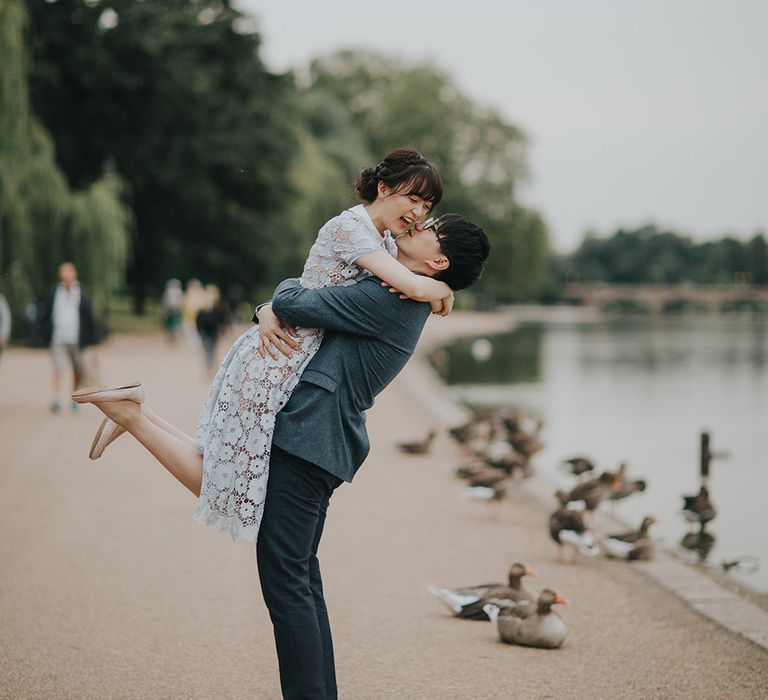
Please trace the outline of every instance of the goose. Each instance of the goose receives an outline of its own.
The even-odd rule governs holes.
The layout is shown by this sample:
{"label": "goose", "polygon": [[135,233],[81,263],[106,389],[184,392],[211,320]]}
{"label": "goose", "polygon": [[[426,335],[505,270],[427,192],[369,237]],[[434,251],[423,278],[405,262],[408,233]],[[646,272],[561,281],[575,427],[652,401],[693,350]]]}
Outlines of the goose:
{"label": "goose", "polygon": [[614,474],[606,471],[601,474],[598,478],[594,478],[576,485],[569,493],[570,500],[574,501],[583,500],[587,511],[594,511],[598,506],[613,490],[619,486],[618,480]]}
{"label": "goose", "polygon": [[399,450],[407,454],[422,455],[428,453],[432,443],[437,434],[436,431],[430,431],[425,439],[421,441],[401,443],[396,444]]}
{"label": "goose", "polygon": [[645,480],[641,479],[632,480],[627,475],[627,463],[622,463],[619,467],[616,477],[619,483],[611,492],[609,496],[610,499],[616,501],[624,499],[635,493],[641,492],[645,490],[647,485]]}
{"label": "goose", "polygon": [[481,470],[470,476],[468,482],[470,487],[488,487],[492,488],[497,485],[505,481],[510,476],[503,470],[490,467]]}
{"label": "goose", "polygon": [[683,496],[684,504],[682,512],[689,522],[699,523],[702,527],[716,517],[716,511],[714,506],[710,499],[708,490],[706,486],[702,485],[698,494],[693,495]]}
{"label": "goose", "polygon": [[514,564],[509,568],[507,584],[499,583],[482,584],[454,589],[447,589],[434,586],[427,586],[428,591],[442,601],[453,613],[457,617],[476,620],[488,620],[487,614],[483,610],[483,606],[490,600],[509,603],[525,601],[535,602],[537,598],[536,594],[522,583],[522,578],[533,574],[532,570],[519,562]]}
{"label": "goose", "polygon": [[515,450],[527,458],[540,451],[545,447],[539,436],[544,424],[543,420],[538,420],[532,430],[526,430],[521,428],[516,431],[511,431],[509,437],[509,441]]}
{"label": "goose", "polygon": [[593,461],[583,456],[578,456],[563,461],[560,467],[575,476],[580,477],[595,470],[595,466]]}
{"label": "goose", "polygon": [[506,497],[507,493],[506,476],[502,480],[490,486],[479,485],[466,487],[460,494],[463,499],[483,502],[488,503],[491,514],[491,519],[495,521],[499,519],[500,502]]}
{"label": "goose", "polygon": [[576,504],[581,502],[568,501],[569,495],[559,491],[555,494],[560,503],[558,509],[551,514],[549,520],[549,534],[558,546],[557,560],[562,562],[563,546],[567,545],[572,548],[571,563],[575,563],[578,552],[587,556],[596,556],[599,551],[594,535],[585,525],[583,514],[573,508],[579,508]]}
{"label": "goose", "polygon": [[568,604],[567,600],[550,589],[543,589],[535,605],[529,602],[513,605],[501,606],[491,603],[485,605],[484,609],[490,620],[496,625],[501,641],[507,643],[540,648],[558,649],[565,640],[567,633],[566,627],[562,619],[551,607],[556,604]]}
{"label": "goose", "polygon": [[607,556],[614,558],[630,560],[650,560],[653,555],[653,543],[647,530],[658,520],[652,516],[646,516],[638,530],[609,535],[603,539],[601,544]]}

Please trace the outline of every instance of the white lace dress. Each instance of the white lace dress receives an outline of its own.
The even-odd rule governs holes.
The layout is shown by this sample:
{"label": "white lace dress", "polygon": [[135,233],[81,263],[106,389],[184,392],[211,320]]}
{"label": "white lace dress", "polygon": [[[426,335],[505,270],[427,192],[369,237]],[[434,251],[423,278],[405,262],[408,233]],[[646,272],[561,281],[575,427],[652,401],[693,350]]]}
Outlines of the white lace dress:
{"label": "white lace dress", "polygon": [[[289,359],[279,353],[277,359],[258,355],[259,328],[255,325],[236,340],[215,376],[198,423],[195,436],[198,449],[203,455],[203,475],[201,492],[195,514],[195,521],[216,526],[236,539],[256,540],[264,506],[272,438],[276,415],[287,402],[306,365],[320,346],[323,331],[316,329],[298,329],[300,348]],[[307,259],[300,281],[303,287],[343,286],[356,282],[371,274],[353,263],[362,254],[383,250],[395,256],[398,250],[388,233],[381,237],[364,207],[359,205],[329,220],[320,230]]]}

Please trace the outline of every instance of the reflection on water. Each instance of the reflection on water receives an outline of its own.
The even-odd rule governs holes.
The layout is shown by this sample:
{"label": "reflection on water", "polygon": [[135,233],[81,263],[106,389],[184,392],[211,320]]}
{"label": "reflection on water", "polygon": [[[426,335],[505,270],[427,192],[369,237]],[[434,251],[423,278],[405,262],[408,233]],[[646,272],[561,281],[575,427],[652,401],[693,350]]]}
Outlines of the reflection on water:
{"label": "reflection on water", "polygon": [[[515,332],[491,338],[490,358],[483,361],[472,358],[472,340],[452,344],[438,353],[436,364],[455,395],[477,406],[521,406],[544,418],[546,450],[536,457],[536,465],[565,487],[571,482],[555,469],[562,459],[581,453],[594,458],[599,469],[610,469],[627,460],[632,478],[647,478],[650,487],[644,494],[633,496],[617,505],[617,515],[637,524],[647,513],[661,517],[657,530],[667,546],[690,552],[693,558],[718,562],[756,555],[763,562],[760,571],[739,580],[768,593],[768,530],[763,523],[765,503],[768,498],[768,364],[768,324],[764,318],[682,317],[670,319],[639,319],[572,325],[525,325]],[[709,485],[719,515],[707,528],[705,540],[689,535],[680,511],[683,493],[695,492],[698,486],[699,435],[702,430],[711,430],[714,451],[726,451],[728,456],[713,461]],[[730,573],[739,578],[738,566]]]}
{"label": "reflection on water", "polygon": [[539,325],[528,325],[516,332],[492,338],[490,356],[487,360],[477,359],[478,353],[473,351],[474,339],[460,339],[450,346],[437,351],[437,357],[432,359],[434,366],[449,384],[507,384],[539,381],[541,374],[541,344],[544,331]]}

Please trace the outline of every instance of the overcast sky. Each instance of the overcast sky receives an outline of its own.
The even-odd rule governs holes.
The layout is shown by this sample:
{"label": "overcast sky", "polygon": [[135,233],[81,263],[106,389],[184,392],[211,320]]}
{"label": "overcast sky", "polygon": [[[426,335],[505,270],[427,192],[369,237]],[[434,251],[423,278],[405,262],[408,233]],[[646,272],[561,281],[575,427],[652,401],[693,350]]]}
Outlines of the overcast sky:
{"label": "overcast sky", "polygon": [[461,89],[478,102],[491,105],[529,134],[532,181],[522,197],[545,215],[556,249],[569,250],[576,246],[587,228],[610,234],[618,225],[633,226],[652,221],[702,240],[730,233],[743,238],[768,229],[768,0],[479,0],[456,3],[431,1],[241,0],[240,6],[256,15],[263,42],[263,58],[275,70],[306,66],[310,58],[341,48],[371,48],[416,61],[429,60],[452,73]]}

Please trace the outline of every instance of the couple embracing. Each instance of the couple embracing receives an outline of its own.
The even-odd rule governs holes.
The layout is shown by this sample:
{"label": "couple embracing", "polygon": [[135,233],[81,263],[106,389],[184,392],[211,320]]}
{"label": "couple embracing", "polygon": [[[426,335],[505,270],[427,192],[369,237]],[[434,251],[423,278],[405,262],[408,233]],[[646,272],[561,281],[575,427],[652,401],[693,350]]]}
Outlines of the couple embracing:
{"label": "couple embracing", "polygon": [[362,170],[355,187],[362,203],[337,215],[320,229],[300,278],[286,280],[278,286],[271,301],[257,308],[254,326],[236,340],[214,378],[193,438],[149,409],[141,384],[84,388],[72,395],[75,401],[94,404],[106,415],[91,446],[90,458],[98,458],[113,440],[128,431],[181,483],[199,498],[194,519],[217,527],[237,539],[255,540],[261,589],[273,623],[283,698],[317,700],[337,697],[332,641],[317,554],[329,501],[336,487],[351,480],[369,452],[364,413],[410,358],[430,312],[446,315],[453,306],[453,291],[470,286],[480,275],[491,247],[483,231],[456,213],[427,218],[442,197],[443,185],[438,171],[417,152],[399,148],[374,167]]}

